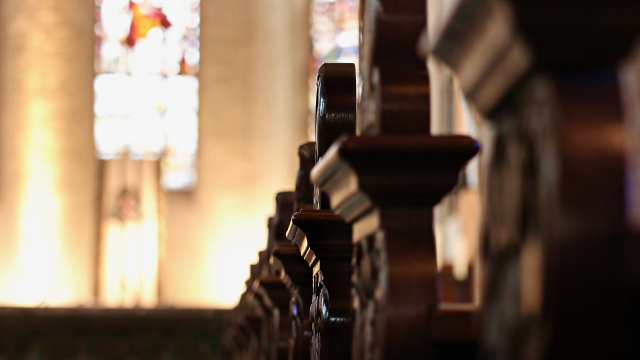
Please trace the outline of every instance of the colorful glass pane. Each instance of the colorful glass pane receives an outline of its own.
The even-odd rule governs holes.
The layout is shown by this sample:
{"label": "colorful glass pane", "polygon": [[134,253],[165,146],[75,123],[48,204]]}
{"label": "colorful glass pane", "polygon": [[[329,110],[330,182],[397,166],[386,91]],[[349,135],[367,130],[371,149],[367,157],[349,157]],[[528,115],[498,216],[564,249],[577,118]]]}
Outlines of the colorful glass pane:
{"label": "colorful glass pane", "polygon": [[196,179],[196,160],[198,137],[198,80],[195,76],[199,63],[199,0],[96,0],[96,49],[95,66],[97,74],[94,83],[95,96],[94,111],[95,115],[94,130],[97,156],[103,159],[114,159],[126,154],[133,159],[161,159],[161,185],[168,190],[185,190],[194,186]]}

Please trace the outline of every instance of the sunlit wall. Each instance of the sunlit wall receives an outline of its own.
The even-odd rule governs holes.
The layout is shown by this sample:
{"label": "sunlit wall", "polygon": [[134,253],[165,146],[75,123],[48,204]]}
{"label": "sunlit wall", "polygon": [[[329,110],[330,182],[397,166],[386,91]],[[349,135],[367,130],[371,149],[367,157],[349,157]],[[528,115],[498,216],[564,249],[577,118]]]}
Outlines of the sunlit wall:
{"label": "sunlit wall", "polygon": [[0,305],[68,305],[89,303],[93,300],[95,282],[97,185],[96,163],[92,135],[92,110],[93,46],[94,4],[89,1],[28,0],[2,0],[0,4],[0,261]]}
{"label": "sunlit wall", "polygon": [[310,47],[308,31],[309,11],[308,0],[218,0],[201,2],[201,9],[200,126],[198,184],[192,193],[168,193],[166,201],[166,238],[162,261],[160,291],[161,303],[175,305],[232,307],[244,289],[244,280],[248,277],[250,263],[256,261],[258,251],[266,246],[266,220],[275,210],[276,191],[293,189],[297,166],[297,146],[305,141],[308,109],[306,97]]}
{"label": "sunlit wall", "polygon": [[[308,111],[307,98],[310,45],[309,32],[309,5],[307,0],[219,0],[201,2],[199,96],[198,182],[192,192],[167,193],[159,198],[159,237],[165,240],[156,248],[159,258],[159,305],[231,307],[243,290],[250,263],[256,261],[258,251],[266,245],[266,218],[274,212],[276,191],[293,189],[297,163],[297,146],[305,141]],[[100,285],[99,219],[102,207],[99,183],[104,176],[98,170],[94,137],[94,84],[95,72],[94,51],[99,44],[95,39],[96,1],[24,0],[1,0],[0,6],[0,175],[0,305],[63,305],[94,304]],[[113,304],[126,304],[118,299]]]}

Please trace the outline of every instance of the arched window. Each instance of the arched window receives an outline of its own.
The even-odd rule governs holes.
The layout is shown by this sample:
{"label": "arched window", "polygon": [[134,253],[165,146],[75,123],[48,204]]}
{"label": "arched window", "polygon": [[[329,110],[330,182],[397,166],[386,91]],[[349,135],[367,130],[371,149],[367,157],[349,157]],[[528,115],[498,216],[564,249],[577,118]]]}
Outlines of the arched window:
{"label": "arched window", "polygon": [[163,218],[160,186],[168,191],[183,191],[192,189],[196,183],[196,158],[198,147],[198,95],[199,83],[196,75],[200,58],[199,42],[200,8],[199,0],[96,0],[95,90],[94,111],[94,135],[97,157],[103,159],[101,177],[100,254],[99,260],[98,295],[101,304],[109,306],[156,306],[159,301],[159,275]]}
{"label": "arched window", "polygon": [[196,159],[198,139],[198,80],[194,75],[198,72],[199,58],[199,0],[96,0],[97,23],[95,29],[96,34],[95,67],[97,73],[94,84],[95,94],[95,124],[94,131],[97,156],[102,159],[114,159],[127,154],[133,160],[150,160],[161,159],[160,183],[166,190],[188,190],[194,186],[196,181]]}

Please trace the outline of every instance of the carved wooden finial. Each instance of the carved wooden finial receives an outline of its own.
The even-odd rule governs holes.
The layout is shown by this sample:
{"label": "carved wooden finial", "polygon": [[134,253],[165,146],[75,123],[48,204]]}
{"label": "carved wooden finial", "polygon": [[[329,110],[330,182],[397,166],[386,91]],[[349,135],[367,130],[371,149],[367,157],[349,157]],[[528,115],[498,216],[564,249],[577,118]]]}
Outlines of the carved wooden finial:
{"label": "carved wooden finial", "polygon": [[[331,210],[353,226],[352,240],[355,247],[352,260],[353,280],[353,359],[410,359],[427,358],[439,347],[450,341],[472,353],[475,349],[474,338],[440,339],[434,335],[438,330],[431,321],[440,303],[432,211],[434,206],[456,185],[460,172],[479,149],[478,141],[466,136],[430,136],[430,86],[426,65],[416,52],[417,41],[426,25],[426,2],[418,0],[362,0],[361,82],[362,86],[357,123],[359,137],[346,137],[336,141],[315,166],[311,175],[312,180],[328,197]],[[465,319],[464,333],[473,333],[469,320],[476,315],[468,310],[461,313],[443,312],[438,326],[446,327],[458,322],[460,316]],[[327,289],[331,292],[331,284],[327,283]]]}
{"label": "carved wooden finial", "polygon": [[315,150],[316,162],[321,158],[335,140],[343,135],[355,135],[356,109],[356,78],[355,65],[351,63],[325,63],[318,69],[315,117],[316,152]]}
{"label": "carved wooden finial", "polygon": [[315,164],[315,148],[316,146],[315,142],[308,142],[298,147],[299,163],[299,167],[296,179],[296,191],[295,189],[296,196],[295,211],[299,211],[302,209],[313,209],[314,190],[310,178],[310,173]]}
{"label": "carved wooden finial", "polygon": [[357,133],[361,136],[367,136],[399,134],[430,134],[430,95],[429,78],[426,65],[416,51],[416,46],[426,24],[426,1],[406,0],[361,0],[361,35],[359,73],[361,91],[357,117]]}
{"label": "carved wooden finial", "polygon": [[278,358],[298,359],[305,354],[309,353],[310,338],[308,329],[309,325],[308,309],[312,291],[312,272],[304,260],[300,257],[298,248],[287,240],[286,233],[294,211],[300,205],[308,206],[313,198],[309,195],[311,187],[309,180],[309,172],[313,165],[315,144],[311,142],[303,145],[299,148],[301,166],[298,175],[296,192],[279,192],[276,197],[276,211],[270,230],[273,245],[270,249],[271,259],[271,277],[262,279],[261,284],[268,294],[271,300],[279,310],[279,329]]}
{"label": "carved wooden finial", "polygon": [[283,242],[288,243],[286,236],[286,232],[292,215],[294,211],[295,196],[295,192],[281,192],[276,195],[276,213],[270,222],[269,231],[269,243],[267,247],[269,254],[277,247],[279,242]]}
{"label": "carved wooden finial", "polygon": [[[315,117],[316,128],[315,132],[316,138],[315,157],[316,163],[324,155],[331,145],[340,137],[344,135],[350,136],[356,134],[356,101],[357,95],[355,65],[350,63],[325,63],[318,69]],[[318,188],[314,188],[314,209],[330,209],[329,201]]]}

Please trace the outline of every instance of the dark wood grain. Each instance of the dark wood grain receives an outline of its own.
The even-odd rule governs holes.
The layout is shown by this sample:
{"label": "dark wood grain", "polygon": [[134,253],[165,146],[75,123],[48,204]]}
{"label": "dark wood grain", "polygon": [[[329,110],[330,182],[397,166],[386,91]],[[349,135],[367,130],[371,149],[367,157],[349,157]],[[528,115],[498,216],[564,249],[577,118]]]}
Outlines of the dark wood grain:
{"label": "dark wood grain", "polygon": [[[315,133],[316,139],[315,158],[316,162],[322,157],[334,141],[343,135],[355,135],[356,129],[356,99],[357,95],[355,65],[347,63],[325,63],[318,69],[315,114]],[[320,190],[314,187],[314,209],[330,209],[327,197]]]}
{"label": "dark wood grain", "polygon": [[296,180],[296,187],[295,191],[296,195],[295,211],[298,211],[302,209],[312,209],[313,207],[314,189],[309,177],[312,169],[315,165],[315,149],[316,145],[315,142],[308,142],[298,147],[299,163],[299,168]]}
{"label": "dark wood grain", "polygon": [[446,193],[452,190],[457,182],[459,169],[479,151],[479,144],[471,138],[464,136],[393,136],[343,138],[327,155],[325,159],[312,170],[312,180],[328,193],[334,211],[349,221],[353,221],[371,209],[374,203],[386,206],[432,206],[438,203]]}
{"label": "dark wood grain", "polygon": [[416,48],[419,38],[426,27],[426,1],[405,0],[383,1],[360,0],[360,30],[361,34],[359,72],[361,87],[360,102],[358,108],[357,134],[367,136],[385,134],[430,134],[430,91],[428,74],[425,62],[417,55]]}
{"label": "dark wood grain", "polygon": [[317,82],[316,107],[315,111],[316,161],[321,158],[335,139],[344,134],[355,134],[356,98],[356,80],[355,65],[350,63],[325,63],[318,69]]}
{"label": "dark wood grain", "polygon": [[[640,24],[634,19],[640,8],[638,1],[586,1],[578,4],[572,1],[462,1],[437,40],[433,42],[433,51],[459,73],[464,92],[486,116],[494,120],[497,131],[487,177],[487,191],[483,246],[483,254],[487,267],[482,335],[484,357],[509,359],[634,358],[627,352],[637,340],[629,295],[638,289],[630,280],[625,254],[637,252],[628,239],[631,231],[625,221],[625,181],[624,112],[617,66],[627,55],[640,34]],[[500,41],[480,36],[497,23],[505,26],[507,36]],[[520,48],[520,57],[509,57],[509,50]]]}
{"label": "dark wood grain", "polygon": [[287,244],[281,243],[273,250],[273,262],[278,261],[282,267],[282,271],[279,275],[288,286],[290,292],[288,314],[290,321],[291,330],[289,336],[289,353],[288,358],[292,360],[297,359],[309,359],[311,339],[311,327],[309,310],[311,305],[313,289],[313,275],[312,270],[300,255],[299,248],[287,241]]}
{"label": "dark wood grain", "polygon": [[354,256],[355,306],[354,359],[379,358],[421,359],[437,353],[429,338],[429,321],[439,304],[435,243],[432,224],[432,207],[457,184],[459,170],[478,152],[478,143],[467,137],[400,136],[357,137],[345,138],[334,145],[312,172],[312,179],[330,197],[333,210],[354,225],[353,241],[357,244]]}
{"label": "dark wood grain", "polygon": [[304,210],[294,214],[291,220],[288,237],[299,249],[299,254],[313,270],[313,299],[310,312],[312,331],[311,358],[315,360],[324,359],[351,359],[352,307],[353,298],[351,293],[353,268],[351,262],[353,253],[352,234],[351,226],[338,216],[327,210]]}

